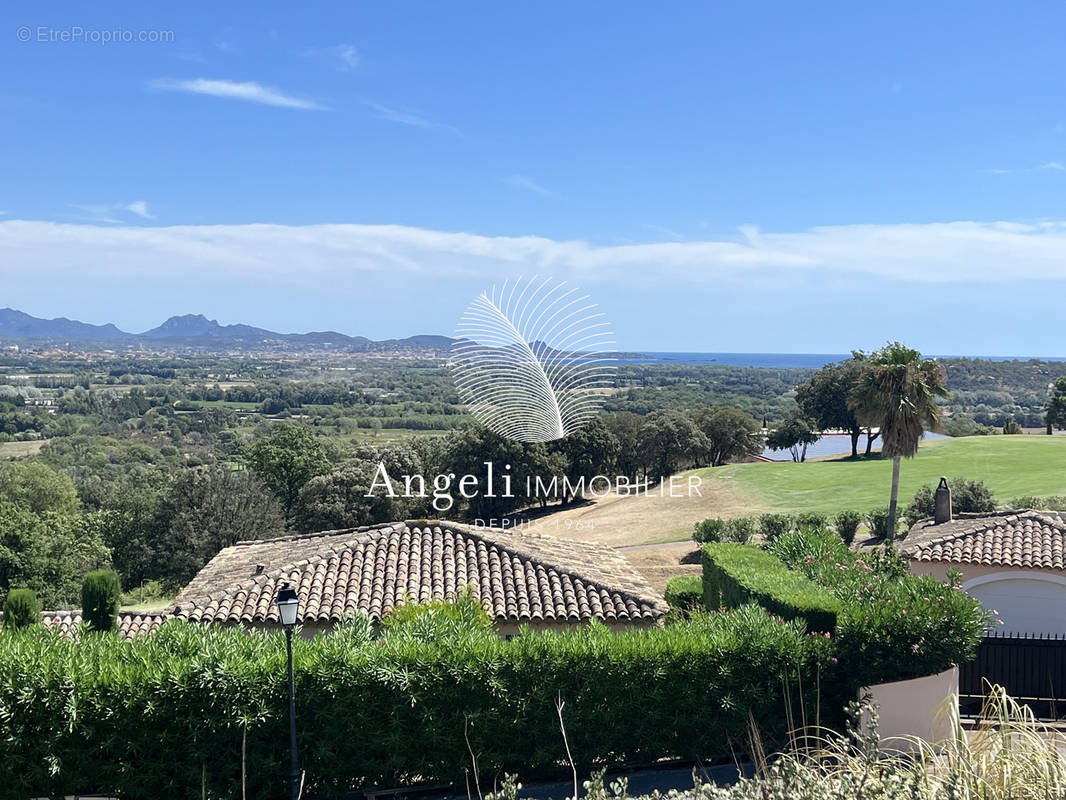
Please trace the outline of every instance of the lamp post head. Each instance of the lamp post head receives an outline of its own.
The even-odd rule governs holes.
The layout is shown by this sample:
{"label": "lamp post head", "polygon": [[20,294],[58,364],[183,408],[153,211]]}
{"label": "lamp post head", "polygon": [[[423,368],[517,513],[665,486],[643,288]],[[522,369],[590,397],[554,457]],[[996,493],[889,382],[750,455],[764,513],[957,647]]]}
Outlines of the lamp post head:
{"label": "lamp post head", "polygon": [[297,594],[291,583],[285,582],[277,593],[275,602],[277,604],[282,625],[286,627],[290,627],[296,624],[299,602]]}

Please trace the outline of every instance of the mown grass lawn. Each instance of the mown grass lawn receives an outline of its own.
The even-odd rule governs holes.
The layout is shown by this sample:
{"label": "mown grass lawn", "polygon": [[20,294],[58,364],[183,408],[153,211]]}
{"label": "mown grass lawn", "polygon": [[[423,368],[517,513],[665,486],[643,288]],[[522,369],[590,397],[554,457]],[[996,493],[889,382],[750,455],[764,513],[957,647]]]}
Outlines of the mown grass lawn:
{"label": "mown grass lawn", "polygon": [[[904,508],[923,484],[935,484],[941,476],[984,480],[1001,504],[1021,495],[1066,495],[1066,436],[1019,435],[946,439],[922,443],[915,459],[904,461],[901,468],[900,499]],[[696,471],[709,485],[732,489],[732,493],[755,501],[747,513],[815,511],[830,513],[845,509],[863,511],[888,504],[891,476],[891,462],[878,458],[853,460],[846,458],[797,464],[789,462],[740,464]]]}

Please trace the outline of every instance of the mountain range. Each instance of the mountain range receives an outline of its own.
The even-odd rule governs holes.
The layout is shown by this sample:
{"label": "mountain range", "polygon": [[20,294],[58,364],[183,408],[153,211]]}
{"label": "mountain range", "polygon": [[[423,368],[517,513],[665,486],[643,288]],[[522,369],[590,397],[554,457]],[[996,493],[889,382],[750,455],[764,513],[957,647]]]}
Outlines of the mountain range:
{"label": "mountain range", "polygon": [[400,339],[374,340],[361,336],[350,336],[332,331],[286,334],[243,324],[222,325],[200,314],[173,316],[158,326],[142,333],[131,333],[123,331],[113,324],[95,325],[65,318],[41,319],[11,308],[0,309],[0,340],[60,340],[66,342],[157,342],[197,346],[228,345],[260,346],[281,343],[314,347],[337,347],[355,351],[376,350],[443,349],[450,347],[454,340],[445,336],[423,334]]}

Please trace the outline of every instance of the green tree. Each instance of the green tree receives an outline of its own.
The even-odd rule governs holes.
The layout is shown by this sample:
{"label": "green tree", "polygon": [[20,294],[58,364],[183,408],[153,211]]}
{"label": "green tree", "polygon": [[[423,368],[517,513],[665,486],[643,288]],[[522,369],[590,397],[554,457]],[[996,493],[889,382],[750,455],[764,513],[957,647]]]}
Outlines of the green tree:
{"label": "green tree", "polygon": [[129,490],[112,505],[92,515],[103,539],[111,552],[112,562],[130,588],[148,580],[164,578],[169,573],[170,549],[170,508],[167,502],[169,489],[164,493],[149,487]]}
{"label": "green tree", "polygon": [[[523,443],[502,437],[480,426],[471,426],[450,434],[446,441],[441,468],[442,473],[456,475],[449,492],[458,505],[465,505],[467,515],[473,519],[491,519],[505,516],[518,509],[535,503],[544,508],[550,500],[561,497],[562,487],[559,482],[566,469],[566,460],[561,454],[551,452],[544,443]],[[457,481],[466,475],[474,475],[481,490],[476,497],[464,500],[459,495]],[[493,473],[495,498],[486,496],[490,465]],[[503,481],[506,475],[510,475],[512,497],[503,496]],[[549,488],[554,485],[555,491],[538,491],[536,481],[539,477],[542,486]],[[433,476],[427,476],[427,491],[433,491],[428,481]]]}
{"label": "green tree", "polygon": [[167,558],[159,575],[176,584],[184,584],[205,564],[222,549],[243,540],[272,538],[285,533],[285,521],[278,501],[266,488],[255,474],[216,467],[205,469],[187,470],[178,477],[165,503],[165,514],[170,519],[167,528]]}
{"label": "green tree", "polygon": [[[608,475],[614,469],[620,450],[619,441],[601,418],[597,417],[574,433],[554,443],[551,449],[560,454],[566,461],[566,474],[574,486],[581,477],[588,481],[597,475]],[[577,499],[571,496],[563,497],[564,501]]]}
{"label": "green tree", "polygon": [[82,587],[82,619],[92,630],[100,632],[114,631],[121,599],[121,587],[118,574],[111,570],[97,570],[89,573],[85,578]]}
{"label": "green tree", "polygon": [[1052,394],[1045,407],[1045,420],[1048,435],[1052,434],[1053,427],[1060,429],[1066,429],[1066,375],[1056,379],[1053,385]]}
{"label": "green tree", "polygon": [[640,429],[644,421],[643,417],[638,414],[627,411],[623,411],[603,415],[602,419],[606,427],[619,443],[619,450],[615,460],[618,474],[633,478],[637,477],[644,465],[644,459],[638,445]]}
{"label": "green tree", "polygon": [[763,446],[760,423],[748,413],[729,406],[711,406],[701,405],[689,410],[688,415],[703,438],[697,437],[693,443],[693,450],[699,462],[714,466],[720,466],[736,458],[759,454]]}
{"label": "green tree", "polygon": [[[854,351],[852,359],[827,365],[816,372],[811,378],[796,389],[796,401],[805,416],[814,422],[819,430],[843,430],[848,432],[851,440],[851,456],[857,457],[858,440],[864,430],[849,402],[850,394],[861,374],[866,355],[859,351]],[[870,454],[873,442],[877,435],[867,428],[866,455]]]}
{"label": "green tree", "polygon": [[767,437],[766,443],[768,447],[776,451],[788,449],[794,462],[805,462],[807,447],[820,439],[820,434],[815,430],[811,421],[797,410],[787,416],[784,422],[772,431]]}
{"label": "green tree", "polygon": [[[302,489],[297,516],[297,528],[302,531],[313,531],[354,527],[410,518],[416,514],[428,512],[427,504],[417,499],[403,497],[402,475],[424,474],[423,460],[416,449],[405,444],[385,447],[365,446],[358,449],[353,458],[345,461],[326,474],[313,477]],[[379,471],[382,464],[391,480],[402,481],[394,498],[385,492],[376,490],[370,498],[366,496]]]}
{"label": "green tree", "polygon": [[76,599],[80,580],[87,570],[110,565],[109,553],[90,517],[52,512],[37,515],[24,506],[0,500],[0,601],[13,586],[32,588],[49,608],[63,608]]}
{"label": "green tree", "polygon": [[65,474],[40,461],[30,460],[0,463],[0,497],[26,508],[34,514],[53,512],[64,514],[76,514],[81,506],[72,479]]}
{"label": "green tree", "polygon": [[645,419],[640,429],[637,444],[643,455],[645,480],[651,477],[660,478],[674,474],[684,465],[690,464],[702,456],[707,457],[711,447],[706,437],[690,416],[678,410],[666,410],[651,413]]}
{"label": "green tree", "polygon": [[879,427],[883,443],[882,455],[893,460],[892,481],[887,526],[889,539],[894,535],[898,501],[899,478],[901,458],[914,458],[925,430],[940,428],[940,409],[936,400],[948,397],[945,369],[934,360],[923,358],[920,352],[896,341],[876,351],[869,357],[848,401],[863,425]]}
{"label": "green tree", "polygon": [[248,451],[248,464],[276,495],[281,503],[286,520],[292,521],[296,513],[300,490],[313,477],[327,473],[331,465],[323,442],[306,428],[294,424],[284,423],[275,428],[270,435],[254,444]]}

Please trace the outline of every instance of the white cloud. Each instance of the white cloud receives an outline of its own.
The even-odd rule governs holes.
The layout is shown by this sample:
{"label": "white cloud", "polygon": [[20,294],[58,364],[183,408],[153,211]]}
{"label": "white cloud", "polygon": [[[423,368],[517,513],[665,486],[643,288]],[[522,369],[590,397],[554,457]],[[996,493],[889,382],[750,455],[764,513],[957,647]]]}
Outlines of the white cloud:
{"label": "white cloud", "polygon": [[427,118],[420,113],[411,110],[386,106],[373,101],[363,101],[364,105],[372,111],[375,118],[409,126],[429,129],[436,128],[449,130],[454,133],[459,134],[458,130],[450,125],[435,122]]}
{"label": "white cloud", "polygon": [[144,219],[156,219],[149,211],[146,201],[140,200],[127,203],[85,204],[71,204],[71,207],[77,209],[83,218],[95,223],[118,224],[123,224],[122,215],[133,214]]}
{"label": "white cloud", "polygon": [[798,232],[770,233],[748,226],[733,239],[598,246],[579,240],[563,241],[534,236],[487,236],[392,225],[333,224],[294,226],[267,224],[149,227],[0,220],[0,264],[17,264],[59,278],[81,275],[90,264],[94,275],[141,278],[209,286],[232,280],[272,281],[280,284],[360,287],[373,273],[496,278],[502,274],[533,274],[640,285],[650,280],[680,284],[712,284],[723,281],[760,285],[753,276],[770,281],[789,274],[814,286],[829,274],[868,276],[919,283],[1066,280],[1066,221],[1026,223],[986,222],[828,226]]}
{"label": "white cloud", "polygon": [[167,79],[159,79],[148,82],[151,88],[167,91],[177,91],[238,100],[278,107],[303,110],[323,110],[324,106],[310,99],[288,94],[276,89],[253,82],[240,82],[223,79],[211,79],[199,78],[189,80]]}
{"label": "white cloud", "polygon": [[557,197],[556,193],[544,187],[526,176],[515,174],[504,179],[506,183],[518,188],[547,197]]}
{"label": "white cloud", "polygon": [[127,210],[145,219],[155,219],[155,216],[148,211],[148,207],[146,201],[141,200],[129,203],[125,207]]}
{"label": "white cloud", "polygon": [[1066,171],[1066,166],[1058,161],[1048,161],[1033,167],[1014,169],[1005,169],[997,168],[984,170],[988,173],[1000,175],[1030,172],[1043,170]]}
{"label": "white cloud", "polygon": [[335,46],[320,48],[312,48],[307,51],[307,56],[318,56],[330,59],[338,70],[347,72],[356,70],[360,63],[360,57],[357,49],[352,44],[340,44]]}

